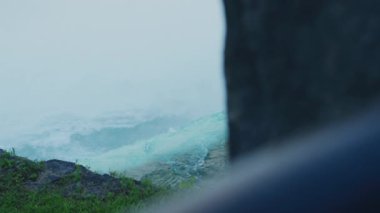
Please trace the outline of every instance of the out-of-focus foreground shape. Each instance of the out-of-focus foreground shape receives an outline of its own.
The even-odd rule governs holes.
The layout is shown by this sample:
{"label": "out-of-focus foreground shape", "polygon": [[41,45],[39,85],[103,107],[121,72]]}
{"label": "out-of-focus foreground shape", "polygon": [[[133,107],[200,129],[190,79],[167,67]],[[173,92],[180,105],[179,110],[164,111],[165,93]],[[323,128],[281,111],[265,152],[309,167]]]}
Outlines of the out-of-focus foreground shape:
{"label": "out-of-focus foreground shape", "polygon": [[[181,201],[169,203],[165,208],[153,212],[219,213],[238,212],[268,213],[293,212],[380,212],[380,104],[375,102],[380,98],[380,1],[372,0],[308,0],[224,0],[227,24],[227,32],[225,56],[225,69],[228,101],[229,137],[230,156],[233,164],[229,176],[210,190]],[[325,129],[303,137],[306,133],[317,129]]]}
{"label": "out-of-focus foreground shape", "polygon": [[288,1],[276,0],[224,0],[227,20],[227,35],[225,57],[225,68],[228,96],[228,101],[230,154],[233,160],[260,147],[277,144],[288,137],[346,117],[367,107],[380,93],[380,1],[372,0],[306,0],[292,0]]}
{"label": "out-of-focus foreground shape", "polygon": [[187,199],[177,200],[167,203],[165,207],[159,210],[155,208],[152,212],[201,213],[250,213],[254,212],[267,213],[299,212],[318,213],[342,212],[346,213],[369,212],[380,212],[380,169],[379,165],[380,159],[380,104],[376,109],[367,114],[339,125],[331,126],[322,131],[316,132],[309,136],[299,137],[286,142],[290,145],[274,149],[264,149],[254,155],[247,157],[236,162],[229,176],[208,190],[189,195]]}

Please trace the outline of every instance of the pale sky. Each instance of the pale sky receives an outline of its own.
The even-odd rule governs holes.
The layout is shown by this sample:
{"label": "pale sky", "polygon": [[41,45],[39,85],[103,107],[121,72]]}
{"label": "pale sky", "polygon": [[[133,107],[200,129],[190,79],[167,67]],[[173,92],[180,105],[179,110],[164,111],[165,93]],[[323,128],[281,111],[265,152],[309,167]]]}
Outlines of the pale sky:
{"label": "pale sky", "polygon": [[0,0],[0,122],[30,116],[36,116],[49,113],[97,114],[117,110],[140,109],[171,111],[180,111],[203,114],[224,110],[224,96],[222,65],[222,58],[224,34],[224,22],[220,0]]}

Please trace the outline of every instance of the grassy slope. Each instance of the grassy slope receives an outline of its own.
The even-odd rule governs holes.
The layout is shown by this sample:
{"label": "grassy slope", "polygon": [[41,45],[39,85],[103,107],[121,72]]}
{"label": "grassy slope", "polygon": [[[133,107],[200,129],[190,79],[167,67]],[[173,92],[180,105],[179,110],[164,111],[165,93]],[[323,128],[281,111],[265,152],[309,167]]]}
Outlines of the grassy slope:
{"label": "grassy slope", "polygon": [[[0,156],[0,212],[9,213],[41,213],[62,213],[73,212],[78,213],[91,212],[118,212],[123,210],[140,208],[144,206],[147,200],[156,196],[160,196],[167,193],[167,190],[159,189],[151,184],[147,181],[143,182],[142,186],[143,188],[135,186],[133,181],[125,177],[117,176],[123,181],[130,191],[129,195],[117,195],[111,194],[107,197],[103,199],[95,197],[82,198],[64,197],[59,193],[59,189],[55,190],[45,190],[37,192],[28,191],[23,186],[26,181],[36,179],[42,168],[41,163],[24,160],[15,156],[14,152],[8,152]],[[72,181],[76,181],[74,178]]]}

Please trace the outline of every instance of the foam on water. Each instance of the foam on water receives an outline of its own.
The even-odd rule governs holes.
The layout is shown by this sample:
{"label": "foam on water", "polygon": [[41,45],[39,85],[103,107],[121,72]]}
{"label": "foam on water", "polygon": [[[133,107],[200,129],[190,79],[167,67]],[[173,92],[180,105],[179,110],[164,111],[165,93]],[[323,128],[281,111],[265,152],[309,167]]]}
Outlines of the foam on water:
{"label": "foam on water", "polygon": [[[49,115],[26,124],[19,121],[15,123],[19,124],[14,126],[8,126],[9,122],[1,122],[2,126],[8,127],[0,129],[0,147],[4,149],[16,148],[16,150],[20,155],[34,159],[47,159],[56,158],[64,160],[75,161],[80,156],[89,156],[97,154],[94,150],[82,145],[79,141],[73,139],[73,135],[88,136],[95,132],[101,131],[105,129],[125,129],[132,128],[137,125],[147,122],[155,118],[155,116],[145,113],[132,111],[126,112],[114,112],[91,117],[79,116],[68,114]],[[102,140],[94,141],[93,145],[106,146],[109,141],[115,135],[109,134]],[[11,130],[12,134],[4,134]]]}
{"label": "foam on water", "polygon": [[172,166],[174,170],[180,168],[185,169],[194,169],[202,164],[208,153],[209,148],[217,145],[224,144],[226,140],[226,117],[225,113],[221,112],[197,120],[192,122],[188,125],[174,132],[171,131],[146,140],[139,141],[119,148],[94,157],[80,160],[83,163],[98,171],[106,172],[111,170],[124,171],[131,176],[143,175],[157,169],[162,164]]}
{"label": "foam on water", "polygon": [[204,163],[210,149],[224,144],[226,140],[226,116],[224,112],[216,113],[191,121],[183,116],[156,116],[133,112],[121,112],[117,113],[110,113],[94,117],[83,117],[68,115],[49,116],[43,119],[33,128],[15,135],[17,137],[0,140],[0,147],[7,149],[15,146],[17,154],[33,159],[45,160],[50,159],[58,159],[70,161],[78,161],[99,172],[119,171],[136,178],[140,178],[155,171],[163,171],[188,177],[194,175]]}

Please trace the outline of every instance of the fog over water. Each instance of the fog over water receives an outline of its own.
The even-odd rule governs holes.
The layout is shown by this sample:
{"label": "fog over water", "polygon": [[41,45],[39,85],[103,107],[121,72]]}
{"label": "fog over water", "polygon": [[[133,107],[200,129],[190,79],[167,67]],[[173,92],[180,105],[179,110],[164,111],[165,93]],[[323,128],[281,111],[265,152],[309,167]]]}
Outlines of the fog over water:
{"label": "fog over water", "polygon": [[[189,177],[198,176],[223,167],[225,158],[226,118],[224,111],[224,82],[222,68],[224,25],[222,6],[219,0],[54,0],[0,0],[0,149],[16,148],[16,154],[34,159],[58,159],[79,162],[101,172],[107,172],[112,169],[126,172],[136,178],[153,175],[155,181],[173,184]],[[208,161],[209,152],[213,157]]]}
{"label": "fog over water", "polygon": [[[66,121],[79,120],[83,123],[90,123],[108,115],[117,113],[130,115],[136,112],[150,116],[172,114],[185,114],[191,118],[195,118],[224,110],[224,95],[222,67],[222,58],[224,27],[221,2],[217,0],[162,0],[158,1],[146,0],[32,0],[25,1],[10,0],[1,0],[0,5],[0,146],[7,147],[17,144],[15,138],[22,133],[32,134],[35,129]],[[82,121],[83,117],[89,120]]]}

